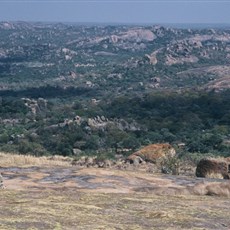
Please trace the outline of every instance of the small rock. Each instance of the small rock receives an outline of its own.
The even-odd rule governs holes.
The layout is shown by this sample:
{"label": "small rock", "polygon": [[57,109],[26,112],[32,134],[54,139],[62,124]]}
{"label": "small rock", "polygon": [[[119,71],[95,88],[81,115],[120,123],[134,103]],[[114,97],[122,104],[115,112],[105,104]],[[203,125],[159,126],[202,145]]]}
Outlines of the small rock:
{"label": "small rock", "polygon": [[82,152],[80,149],[74,148],[73,151],[74,155],[80,155]]}
{"label": "small rock", "polygon": [[139,164],[143,162],[142,158],[138,156],[133,159],[133,164],[134,166],[138,166]]}
{"label": "small rock", "polygon": [[87,157],[83,156],[81,158],[77,160],[78,159],[74,159],[72,162],[72,166],[73,165],[85,166],[86,162],[86,158]]}
{"label": "small rock", "polygon": [[0,189],[4,189],[5,187],[3,183],[3,178],[1,174],[0,175]]}
{"label": "small rock", "polygon": [[87,161],[85,162],[87,167],[93,166],[94,164],[94,158],[93,157],[89,157],[85,160]]}
{"label": "small rock", "polygon": [[99,168],[104,168],[104,161],[98,161],[97,164]]}
{"label": "small rock", "polygon": [[105,160],[104,163],[104,168],[111,168],[112,164],[113,163],[109,160]]}
{"label": "small rock", "polygon": [[166,167],[164,165],[161,169],[161,172],[164,174],[170,174],[170,170]]}

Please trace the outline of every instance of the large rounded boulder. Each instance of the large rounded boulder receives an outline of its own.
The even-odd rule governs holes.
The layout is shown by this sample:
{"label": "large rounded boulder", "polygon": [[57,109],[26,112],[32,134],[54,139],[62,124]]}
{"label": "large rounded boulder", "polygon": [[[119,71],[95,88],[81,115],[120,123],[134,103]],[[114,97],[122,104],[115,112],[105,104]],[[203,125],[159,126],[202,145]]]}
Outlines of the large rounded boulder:
{"label": "large rounded boulder", "polygon": [[198,177],[215,178],[230,179],[229,175],[230,171],[230,163],[229,158],[221,159],[206,158],[208,159],[203,158],[205,159],[201,159],[197,166],[196,171],[196,176]]}
{"label": "large rounded boulder", "polygon": [[140,159],[140,158],[144,161],[154,163],[159,163],[166,159],[174,157],[176,155],[176,151],[175,150],[170,144],[166,143],[162,144],[152,144],[145,147],[144,147],[136,152],[135,152],[128,157],[128,159],[131,163],[135,162],[136,159]]}

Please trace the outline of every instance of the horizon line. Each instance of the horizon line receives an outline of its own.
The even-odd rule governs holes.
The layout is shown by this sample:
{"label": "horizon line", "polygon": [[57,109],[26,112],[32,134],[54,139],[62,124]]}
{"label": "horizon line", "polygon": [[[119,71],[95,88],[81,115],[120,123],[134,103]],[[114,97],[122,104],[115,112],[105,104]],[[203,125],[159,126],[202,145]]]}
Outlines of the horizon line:
{"label": "horizon line", "polygon": [[[19,20],[4,20],[0,19],[0,23],[4,22],[15,23],[19,22],[30,23],[63,23],[63,24],[67,23],[86,24],[117,24],[121,25],[132,24],[138,24],[136,25],[146,24],[150,25],[157,24],[170,24],[189,25],[193,24],[202,25],[202,24],[207,25],[219,25],[221,24],[230,25],[230,22],[104,22],[96,21],[98,22],[86,21],[66,21],[50,20],[52,21],[46,20]],[[1,3],[1,0],[0,1]]]}

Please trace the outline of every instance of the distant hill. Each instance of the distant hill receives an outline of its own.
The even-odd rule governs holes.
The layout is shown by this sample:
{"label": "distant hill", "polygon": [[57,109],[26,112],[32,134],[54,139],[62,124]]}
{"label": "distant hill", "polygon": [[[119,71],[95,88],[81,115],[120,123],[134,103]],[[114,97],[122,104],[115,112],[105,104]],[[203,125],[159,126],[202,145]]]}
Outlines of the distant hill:
{"label": "distant hill", "polygon": [[[147,90],[155,88],[176,87],[200,87],[206,84],[210,85],[212,81],[225,76],[217,69],[228,68],[230,61],[230,29],[226,27],[205,28],[194,26],[190,29],[158,26],[141,26],[123,25],[103,26],[99,25],[95,26],[55,23],[46,23],[7,22],[0,22],[1,37],[0,42],[0,76],[2,81],[1,90],[21,89],[32,87],[35,83],[36,87],[47,85],[66,87],[76,85],[84,87],[106,87],[116,92],[121,84],[127,88],[137,89],[141,88]],[[197,72],[202,68],[202,77]],[[159,79],[157,85],[153,79]],[[210,73],[210,69],[215,70]]]}
{"label": "distant hill", "polygon": [[112,152],[123,148],[135,150],[142,145],[159,142],[168,142],[172,144],[185,143],[185,151],[194,152],[209,152],[226,154],[229,149],[229,116],[230,60],[230,26],[226,25],[125,25],[100,25],[65,23],[54,23],[0,22],[0,101],[1,105],[0,114],[0,149],[6,151],[15,151],[26,154],[30,152],[36,155],[55,154],[71,155],[75,152]]}

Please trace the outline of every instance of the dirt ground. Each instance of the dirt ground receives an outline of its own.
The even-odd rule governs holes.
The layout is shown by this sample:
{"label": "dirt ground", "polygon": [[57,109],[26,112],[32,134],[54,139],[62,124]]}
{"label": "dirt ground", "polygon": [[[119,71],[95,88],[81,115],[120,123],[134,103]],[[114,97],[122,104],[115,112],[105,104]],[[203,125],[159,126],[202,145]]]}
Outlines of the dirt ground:
{"label": "dirt ground", "polygon": [[207,185],[212,188],[216,185],[224,185],[227,189],[230,183],[222,180],[200,179],[193,177],[165,175],[134,171],[126,171],[110,169],[87,168],[55,166],[45,167],[40,166],[38,167],[5,167],[0,169],[3,176],[6,189],[0,191],[0,229],[4,230],[23,229],[54,229],[58,230],[63,229],[91,229],[111,230],[168,229],[226,229],[230,229],[230,214],[229,210],[230,202],[230,197],[228,193],[215,194],[207,189]]}

